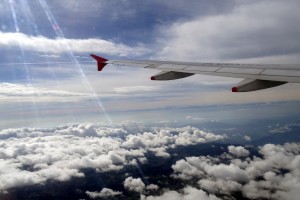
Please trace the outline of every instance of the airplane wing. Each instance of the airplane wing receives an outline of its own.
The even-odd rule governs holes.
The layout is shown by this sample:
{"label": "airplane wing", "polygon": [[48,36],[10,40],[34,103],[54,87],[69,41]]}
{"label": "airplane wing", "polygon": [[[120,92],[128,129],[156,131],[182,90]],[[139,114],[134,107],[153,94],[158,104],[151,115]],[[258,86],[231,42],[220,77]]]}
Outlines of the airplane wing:
{"label": "airplane wing", "polygon": [[101,71],[105,65],[110,64],[131,66],[143,68],[156,69],[161,71],[161,72],[151,77],[151,80],[173,80],[187,77],[196,74],[212,75],[217,76],[240,78],[245,79],[232,88],[232,92],[245,92],[258,90],[278,86],[287,83],[287,82],[300,83],[300,65],[256,64],[242,64],[220,63],[209,63],[187,62],[161,61],[148,60],[144,61],[130,60],[108,60],[93,54],[90,55],[97,61],[98,67],[98,71]]}

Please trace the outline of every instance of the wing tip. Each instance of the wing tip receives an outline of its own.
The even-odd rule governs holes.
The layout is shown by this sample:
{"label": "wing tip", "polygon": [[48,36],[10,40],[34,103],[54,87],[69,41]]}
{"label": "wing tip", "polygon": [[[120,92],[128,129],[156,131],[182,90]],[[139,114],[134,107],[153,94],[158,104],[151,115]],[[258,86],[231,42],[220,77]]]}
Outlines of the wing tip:
{"label": "wing tip", "polygon": [[89,55],[97,61],[98,71],[102,71],[103,68],[108,64],[107,62],[108,60],[102,57],[98,56],[94,54],[91,54]]}

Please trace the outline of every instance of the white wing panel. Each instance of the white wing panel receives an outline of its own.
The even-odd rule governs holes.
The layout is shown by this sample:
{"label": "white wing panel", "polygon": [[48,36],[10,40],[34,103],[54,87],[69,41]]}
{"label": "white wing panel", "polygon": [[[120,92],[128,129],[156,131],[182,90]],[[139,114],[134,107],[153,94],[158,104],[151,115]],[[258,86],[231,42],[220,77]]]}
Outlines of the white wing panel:
{"label": "white wing panel", "polygon": [[145,68],[150,66],[151,64],[152,66],[152,63],[148,63],[136,62],[137,63],[130,62],[114,61],[109,61],[106,63],[111,64],[120,65],[129,66],[138,67]]}
{"label": "white wing panel", "polygon": [[221,69],[220,67],[216,67],[210,66],[212,67],[208,66],[187,66],[189,67],[185,68],[185,70],[190,71],[198,71],[209,72],[213,72],[219,70],[217,69]]}
{"label": "white wing panel", "polygon": [[246,74],[258,74],[262,72],[263,70],[264,69],[248,68],[222,68],[216,72],[225,73],[231,73]]}
{"label": "white wing panel", "polygon": [[157,69],[165,69],[170,70],[168,69],[173,69],[173,71],[176,70],[182,70],[187,67],[187,65],[183,65],[169,64],[162,64],[158,66]]}
{"label": "white wing panel", "polygon": [[268,69],[264,71],[260,74],[264,75],[279,76],[289,76],[291,77],[300,76],[300,71],[298,70],[286,70],[272,69]]}

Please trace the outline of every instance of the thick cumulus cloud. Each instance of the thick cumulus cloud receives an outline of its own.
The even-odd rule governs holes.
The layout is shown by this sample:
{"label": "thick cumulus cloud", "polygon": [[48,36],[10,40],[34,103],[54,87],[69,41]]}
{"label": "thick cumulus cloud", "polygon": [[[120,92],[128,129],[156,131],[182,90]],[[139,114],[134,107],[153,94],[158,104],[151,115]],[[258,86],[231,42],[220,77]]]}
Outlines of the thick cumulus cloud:
{"label": "thick cumulus cloud", "polygon": [[247,157],[249,155],[249,151],[243,147],[241,146],[237,146],[237,147],[230,145],[232,146],[228,146],[228,149],[229,153],[230,153],[239,157]]}
{"label": "thick cumulus cloud", "polygon": [[237,1],[232,11],[221,15],[217,15],[202,17],[187,21],[174,23],[171,27],[163,27],[163,35],[167,35],[162,42],[163,50],[159,52],[158,57],[169,58],[201,60],[224,60],[245,59],[261,57],[269,57],[281,55],[299,55],[300,51],[300,44],[299,40],[300,30],[298,23],[300,15],[297,9],[300,5],[299,1],[295,0],[282,1],[278,0],[268,0],[264,1]]}
{"label": "thick cumulus cloud", "polygon": [[42,36],[35,36],[27,35],[23,33],[7,32],[0,32],[0,44],[2,47],[13,48],[11,47],[17,48],[21,47],[25,50],[44,53],[49,53],[60,54],[68,52],[81,53],[97,52],[102,53],[113,55],[125,56],[140,55],[148,52],[145,48],[141,47],[130,47],[123,44],[117,44],[113,42],[97,38],[79,39],[75,39],[59,38],[53,39]]}
{"label": "thick cumulus cloud", "polygon": [[[83,177],[85,176],[80,169],[89,168],[93,168],[100,172],[119,170],[128,165],[137,165],[137,160],[141,163],[147,162],[145,155],[149,150],[157,156],[169,158],[170,154],[166,150],[182,145],[190,145],[214,141],[223,139],[223,136],[207,133],[191,127],[177,128],[157,128],[149,132],[140,133],[135,131],[129,131],[119,127],[103,127],[90,124],[71,124],[69,125],[52,128],[31,128],[7,129],[0,132],[0,191],[8,190],[11,188],[44,183],[48,180],[65,181],[69,180],[73,177]],[[126,180],[126,184],[137,182]],[[149,188],[147,189],[156,189],[155,185]]]}
{"label": "thick cumulus cloud", "polygon": [[141,179],[139,178],[137,178],[129,177],[125,179],[124,183],[124,187],[129,190],[132,191],[139,192],[137,193],[142,193],[144,191],[145,187],[145,185]]}
{"label": "thick cumulus cloud", "polygon": [[[292,143],[287,143],[284,145],[279,145],[267,144],[260,148],[259,152],[260,157],[253,156],[240,159],[242,151],[242,157],[245,157],[249,152],[242,148],[237,150],[237,147],[230,147],[228,151],[232,151],[235,156],[234,158],[226,153],[218,157],[203,156],[197,157],[187,157],[186,159],[177,161],[172,167],[174,172],[173,177],[186,180],[196,180],[200,188],[210,193],[225,198],[234,199],[234,194],[239,193],[244,197],[250,199],[258,199],[262,198],[269,199],[298,199],[297,191],[300,189],[300,155],[300,144]],[[223,164],[229,160],[229,163]]]}
{"label": "thick cumulus cloud", "polygon": [[103,188],[100,192],[94,192],[86,191],[86,193],[91,199],[104,198],[114,197],[115,196],[122,195],[122,192],[118,191],[114,191],[111,189],[107,188]]}
{"label": "thick cumulus cloud", "polygon": [[[211,133],[202,131],[196,128],[190,127],[183,128],[174,128],[157,130],[157,132],[153,133],[149,132],[145,132],[141,134],[132,135],[128,135],[126,141],[122,144],[128,148],[158,148],[168,146],[166,147],[184,146],[194,144],[210,142],[224,139],[224,136],[218,135]],[[171,133],[172,131],[178,132],[178,136]]]}
{"label": "thick cumulus cloud", "polygon": [[159,188],[159,186],[155,184],[150,184],[146,186],[146,189],[149,190],[158,190]]}

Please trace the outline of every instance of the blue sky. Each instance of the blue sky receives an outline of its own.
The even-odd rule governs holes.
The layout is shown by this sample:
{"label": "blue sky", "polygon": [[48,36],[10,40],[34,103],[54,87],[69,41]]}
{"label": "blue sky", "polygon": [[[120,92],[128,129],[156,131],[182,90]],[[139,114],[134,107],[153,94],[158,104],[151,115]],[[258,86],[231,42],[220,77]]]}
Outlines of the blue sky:
{"label": "blue sky", "polygon": [[89,0],[85,1],[7,0],[0,5],[1,26],[0,31],[0,96],[2,115],[2,128],[29,126],[49,126],[75,122],[96,122],[107,123],[141,119],[140,114],[143,110],[143,116],[158,110],[156,119],[165,120],[173,117],[168,110],[176,108],[189,117],[189,112],[178,109],[179,108],[203,106],[298,101],[300,97],[300,90],[298,84],[289,84],[277,88],[245,94],[230,94],[230,87],[241,80],[237,79],[204,76],[195,76],[185,79],[167,82],[150,82],[149,77],[158,72],[154,70],[146,70],[109,65],[102,73],[98,73],[94,62],[89,56],[90,52],[112,59],[150,59],[192,61],[214,61],[256,63],[299,63],[300,44],[299,40],[300,30],[298,23],[299,15],[296,8],[300,4],[294,0],[286,2],[278,1],[235,1],[231,0],[217,1],[170,1],[103,1]]}

